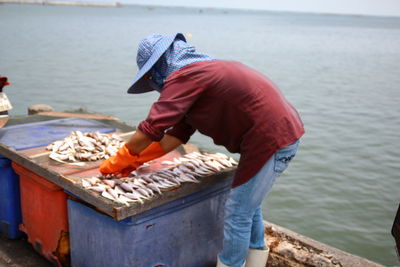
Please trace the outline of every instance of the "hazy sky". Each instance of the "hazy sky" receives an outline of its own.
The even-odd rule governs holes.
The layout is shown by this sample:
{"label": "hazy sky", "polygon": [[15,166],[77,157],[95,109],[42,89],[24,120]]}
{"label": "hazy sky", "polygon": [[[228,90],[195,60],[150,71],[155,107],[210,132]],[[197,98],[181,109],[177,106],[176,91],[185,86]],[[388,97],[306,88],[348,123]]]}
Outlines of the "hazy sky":
{"label": "hazy sky", "polygon": [[264,0],[185,0],[171,0],[167,1],[163,0],[114,0],[117,2],[134,4],[155,5],[162,5],[208,7],[237,8],[256,9],[260,9],[282,11],[291,11],[310,12],[327,13],[350,14],[371,15],[400,16],[400,0],[319,0],[282,0],[278,1]]}

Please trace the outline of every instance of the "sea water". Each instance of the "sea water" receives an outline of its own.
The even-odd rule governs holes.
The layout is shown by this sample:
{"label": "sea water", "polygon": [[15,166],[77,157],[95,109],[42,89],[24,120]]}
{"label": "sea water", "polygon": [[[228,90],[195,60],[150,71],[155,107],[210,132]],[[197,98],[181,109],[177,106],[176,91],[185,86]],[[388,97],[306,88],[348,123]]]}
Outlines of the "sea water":
{"label": "sea water", "polygon": [[[128,6],[113,8],[37,5],[0,5],[0,74],[8,76],[12,85],[4,89],[14,107],[10,115],[26,114],[28,106],[35,104],[49,104],[58,111],[73,110],[79,108],[114,116],[135,125],[145,118],[152,103],[157,100],[157,93],[128,95],[126,91],[137,70],[135,61],[138,41],[150,33],[172,34],[178,32],[186,34],[188,41],[200,51],[221,59],[240,61],[260,71],[272,79],[301,114],[306,130],[297,155],[286,172],[279,178],[272,191],[263,203],[265,219],[327,244],[389,266],[397,264],[393,238],[390,233],[400,198],[400,18],[237,11],[214,9],[156,8]],[[210,138],[195,134],[190,141],[205,149],[227,153],[225,149],[213,145]]]}

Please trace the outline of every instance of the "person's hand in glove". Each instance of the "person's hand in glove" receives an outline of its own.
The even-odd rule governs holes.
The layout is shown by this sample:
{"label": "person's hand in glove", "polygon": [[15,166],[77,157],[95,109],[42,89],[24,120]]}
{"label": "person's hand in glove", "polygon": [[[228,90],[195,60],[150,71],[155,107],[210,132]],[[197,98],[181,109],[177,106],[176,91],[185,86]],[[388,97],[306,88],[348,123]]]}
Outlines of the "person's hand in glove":
{"label": "person's hand in glove", "polygon": [[103,174],[110,174],[117,175],[121,174],[123,177],[127,176],[141,165],[146,162],[162,156],[180,145],[181,141],[175,137],[167,135],[166,134],[160,142],[152,142],[148,137],[138,130],[127,143],[120,148],[116,155],[104,161],[100,166],[100,172]]}
{"label": "person's hand in glove", "polygon": [[133,171],[139,166],[136,163],[140,153],[146,149],[152,142],[146,135],[139,130],[137,130],[131,137],[119,150],[116,155],[102,162],[100,166],[100,171],[103,175],[108,174],[118,175],[120,174],[124,177],[129,175]]}
{"label": "person's hand in glove", "polygon": [[120,174],[124,177],[129,175],[132,171],[136,170],[139,166],[146,162],[159,157],[163,156],[165,153],[159,142],[152,142],[149,146],[138,155],[136,154],[131,154],[126,144],[121,147],[115,156],[111,157],[103,162],[100,166],[100,172],[103,174],[112,174],[116,175]]}
{"label": "person's hand in glove", "polygon": [[140,153],[137,159],[134,164],[135,167],[137,168],[146,162],[160,157],[166,154],[166,153],[160,143],[161,142],[152,142],[147,148]]}
{"label": "person's hand in glove", "polygon": [[124,177],[136,169],[135,164],[134,164],[138,158],[138,155],[132,154],[130,152],[126,144],[126,142],[118,151],[116,155],[112,157],[109,158],[101,163],[100,167],[100,171],[103,175],[108,174],[118,175],[120,174]]}

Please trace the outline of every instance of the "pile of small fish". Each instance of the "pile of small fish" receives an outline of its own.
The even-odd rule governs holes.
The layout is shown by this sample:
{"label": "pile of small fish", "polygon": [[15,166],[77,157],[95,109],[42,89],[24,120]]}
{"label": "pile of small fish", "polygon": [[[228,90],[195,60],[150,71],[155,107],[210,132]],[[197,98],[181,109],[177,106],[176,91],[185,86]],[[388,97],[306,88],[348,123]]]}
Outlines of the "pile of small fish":
{"label": "pile of small fish", "polygon": [[157,194],[162,194],[162,191],[166,191],[178,188],[181,184],[186,182],[199,183],[198,177],[208,176],[223,170],[238,165],[235,160],[221,153],[211,154],[206,153],[202,154],[198,152],[193,152],[171,161],[163,161],[162,164],[170,166],[153,172],[140,175],[133,171],[134,176],[122,178],[111,175],[101,176],[82,179],[82,186],[86,189],[99,193],[103,197],[128,206],[134,202],[142,203],[146,200],[150,199]]}
{"label": "pile of small fish", "polygon": [[123,144],[123,142],[119,136],[115,134],[102,134],[97,131],[90,133],[83,133],[80,131],[73,131],[70,135],[62,140],[56,141],[49,145],[46,149],[51,151],[49,157],[54,160],[62,162],[67,161],[73,162],[80,161],[94,161],[108,158],[115,155],[118,150]]}

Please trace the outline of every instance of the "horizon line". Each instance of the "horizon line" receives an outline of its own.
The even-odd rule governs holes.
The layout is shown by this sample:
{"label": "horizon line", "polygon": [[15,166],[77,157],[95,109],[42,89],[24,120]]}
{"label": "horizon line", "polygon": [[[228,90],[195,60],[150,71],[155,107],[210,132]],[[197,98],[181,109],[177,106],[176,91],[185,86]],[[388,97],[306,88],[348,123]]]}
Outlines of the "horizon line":
{"label": "horizon line", "polygon": [[113,2],[101,1],[87,1],[65,0],[0,0],[0,4],[15,4],[48,5],[82,6],[85,7],[116,7],[133,6],[147,8],[169,8],[186,9],[209,10],[233,11],[256,12],[284,13],[299,14],[305,14],[327,16],[342,16],[361,17],[396,18],[400,18],[400,15],[369,14],[346,13],[342,13],[310,11],[281,10],[260,8],[260,9],[251,8],[233,7],[216,7],[208,6],[210,7],[202,6],[191,6],[173,5],[151,4],[127,3],[117,1]]}

